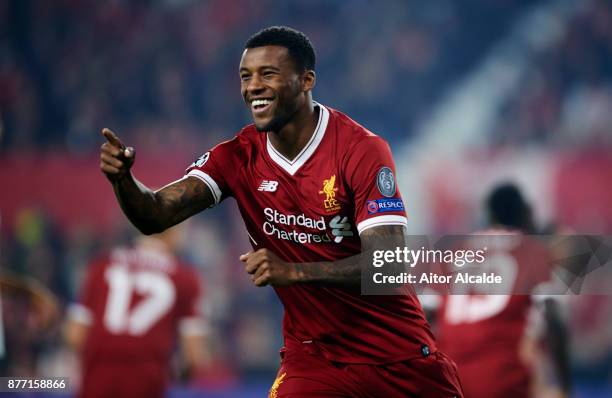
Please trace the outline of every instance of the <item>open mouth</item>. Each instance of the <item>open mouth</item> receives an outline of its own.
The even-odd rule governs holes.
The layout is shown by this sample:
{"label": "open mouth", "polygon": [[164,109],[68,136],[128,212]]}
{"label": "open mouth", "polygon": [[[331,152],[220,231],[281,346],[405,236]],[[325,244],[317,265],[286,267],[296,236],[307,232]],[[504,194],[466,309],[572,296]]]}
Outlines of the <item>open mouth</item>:
{"label": "open mouth", "polygon": [[269,98],[265,98],[267,99],[256,99],[251,101],[251,109],[254,114],[258,114],[266,112],[270,107],[273,102],[273,99]]}

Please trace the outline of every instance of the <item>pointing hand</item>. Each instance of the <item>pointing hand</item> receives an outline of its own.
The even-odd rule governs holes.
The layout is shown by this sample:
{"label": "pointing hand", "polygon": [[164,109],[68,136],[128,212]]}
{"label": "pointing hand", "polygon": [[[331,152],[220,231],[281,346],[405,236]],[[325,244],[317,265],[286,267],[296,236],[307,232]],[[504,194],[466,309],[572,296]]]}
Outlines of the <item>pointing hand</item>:
{"label": "pointing hand", "polygon": [[127,175],[135,160],[135,150],[131,147],[126,147],[116,135],[109,128],[104,128],[102,131],[102,135],[108,140],[102,144],[100,155],[100,167],[103,172],[111,182],[117,181]]}

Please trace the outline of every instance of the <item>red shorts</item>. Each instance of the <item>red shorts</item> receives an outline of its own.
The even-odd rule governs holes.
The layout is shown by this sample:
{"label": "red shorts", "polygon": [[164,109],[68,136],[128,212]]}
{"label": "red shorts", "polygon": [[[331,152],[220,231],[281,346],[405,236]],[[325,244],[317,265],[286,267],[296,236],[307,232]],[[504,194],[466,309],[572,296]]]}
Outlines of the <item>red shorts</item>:
{"label": "red shorts", "polygon": [[282,353],[281,366],[276,379],[270,391],[269,398],[300,398],[305,397],[316,398],[406,398],[413,397],[436,398],[462,398],[463,396],[456,365],[439,351],[422,357],[400,362],[382,365],[348,364],[333,362],[325,358],[314,343],[306,343],[296,347],[285,348]]}

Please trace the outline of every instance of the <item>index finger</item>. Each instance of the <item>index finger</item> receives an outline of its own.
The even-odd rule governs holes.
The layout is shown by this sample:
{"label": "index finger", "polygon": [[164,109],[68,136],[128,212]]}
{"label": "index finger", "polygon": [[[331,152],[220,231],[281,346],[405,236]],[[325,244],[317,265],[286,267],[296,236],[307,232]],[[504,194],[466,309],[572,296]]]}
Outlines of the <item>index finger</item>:
{"label": "index finger", "polygon": [[250,251],[244,254],[240,255],[239,260],[244,262],[248,260],[248,259],[253,253],[253,251]]}
{"label": "index finger", "polygon": [[121,141],[110,129],[106,128],[105,127],[102,131],[102,135],[106,138],[109,143],[118,148],[123,150],[125,147],[123,143]]}

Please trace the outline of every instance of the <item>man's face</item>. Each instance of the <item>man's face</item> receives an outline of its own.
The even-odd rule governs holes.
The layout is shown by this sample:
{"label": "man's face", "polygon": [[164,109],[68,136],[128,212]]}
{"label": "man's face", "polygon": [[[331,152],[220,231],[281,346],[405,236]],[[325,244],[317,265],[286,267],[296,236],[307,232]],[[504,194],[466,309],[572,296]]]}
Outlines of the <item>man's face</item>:
{"label": "man's face", "polygon": [[252,114],[255,125],[258,131],[279,131],[293,116],[306,100],[306,92],[308,88],[304,86],[301,74],[298,71],[286,48],[281,46],[265,46],[246,49],[242,56],[240,64],[241,93]]}

